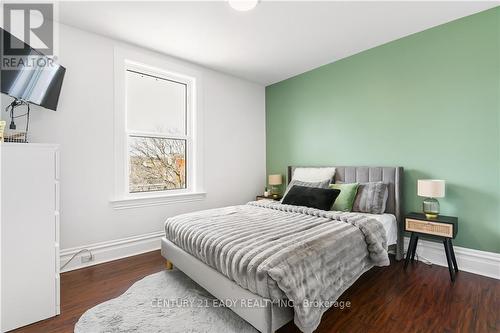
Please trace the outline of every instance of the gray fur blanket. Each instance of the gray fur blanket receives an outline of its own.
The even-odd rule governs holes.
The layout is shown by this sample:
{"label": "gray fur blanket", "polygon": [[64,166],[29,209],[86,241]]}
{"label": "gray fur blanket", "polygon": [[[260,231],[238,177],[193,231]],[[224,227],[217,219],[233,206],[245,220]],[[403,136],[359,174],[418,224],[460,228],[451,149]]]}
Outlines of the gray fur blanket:
{"label": "gray fur blanket", "polygon": [[181,215],[168,219],[165,224],[166,237],[178,246],[234,281],[242,287],[265,298],[275,301],[287,299],[293,302],[295,315],[294,322],[304,332],[311,332],[319,325],[322,315],[337,298],[363,273],[373,266],[389,266],[385,231],[380,222],[360,214],[321,210],[281,204],[277,202],[259,201],[241,205],[209,210]]}

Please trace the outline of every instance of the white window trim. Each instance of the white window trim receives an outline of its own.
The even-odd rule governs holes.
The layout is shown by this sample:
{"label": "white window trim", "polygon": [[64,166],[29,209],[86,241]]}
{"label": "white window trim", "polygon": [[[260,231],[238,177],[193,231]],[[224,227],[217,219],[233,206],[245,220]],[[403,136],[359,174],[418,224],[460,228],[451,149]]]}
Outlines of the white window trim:
{"label": "white window trim", "polygon": [[[205,198],[206,194],[204,187],[203,158],[203,138],[202,85],[201,73],[193,68],[173,59],[146,51],[119,46],[114,48],[114,82],[115,88],[114,103],[114,192],[113,197],[110,201],[113,208],[118,209],[135,208],[201,200]],[[166,76],[176,78],[183,82],[190,84],[188,100],[189,105],[187,114],[188,132],[186,136],[191,138],[187,143],[187,189],[137,193],[128,193],[128,135],[133,134],[144,134],[158,137],[158,133],[140,133],[136,131],[128,131],[126,121],[126,94],[125,73],[126,69],[135,69],[150,74],[162,73]]]}

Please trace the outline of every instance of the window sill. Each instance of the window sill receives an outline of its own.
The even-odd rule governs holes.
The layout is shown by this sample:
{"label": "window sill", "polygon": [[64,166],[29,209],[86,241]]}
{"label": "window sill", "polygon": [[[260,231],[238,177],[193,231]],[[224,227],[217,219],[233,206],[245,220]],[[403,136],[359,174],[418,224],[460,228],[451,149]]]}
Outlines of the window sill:
{"label": "window sill", "polygon": [[135,208],[154,206],[165,205],[177,203],[181,203],[199,201],[205,199],[206,195],[206,192],[195,192],[193,193],[188,193],[174,194],[132,198],[116,199],[110,201],[111,206],[116,210]]}

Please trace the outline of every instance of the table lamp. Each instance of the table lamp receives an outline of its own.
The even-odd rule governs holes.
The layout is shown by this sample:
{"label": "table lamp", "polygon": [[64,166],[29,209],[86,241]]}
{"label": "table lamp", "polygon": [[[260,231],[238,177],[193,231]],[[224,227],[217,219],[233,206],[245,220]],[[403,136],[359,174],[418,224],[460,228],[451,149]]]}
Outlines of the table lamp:
{"label": "table lamp", "polygon": [[271,194],[273,197],[277,197],[279,193],[279,191],[277,187],[278,186],[282,184],[282,176],[283,175],[279,174],[268,175],[268,183],[271,187]]}
{"label": "table lamp", "polygon": [[418,196],[425,197],[422,205],[423,211],[427,218],[436,218],[439,214],[439,210],[440,206],[438,200],[435,198],[441,198],[445,196],[445,180],[422,179],[424,180],[419,180],[417,185],[418,189]]}

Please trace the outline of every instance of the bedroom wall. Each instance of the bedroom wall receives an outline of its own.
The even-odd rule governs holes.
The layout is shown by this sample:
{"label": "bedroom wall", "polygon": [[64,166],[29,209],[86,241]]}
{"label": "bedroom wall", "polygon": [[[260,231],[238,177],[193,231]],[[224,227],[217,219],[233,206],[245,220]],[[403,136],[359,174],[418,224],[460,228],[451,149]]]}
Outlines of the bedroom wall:
{"label": "bedroom wall", "polygon": [[447,180],[447,196],[440,201],[442,213],[459,217],[459,231],[455,244],[464,247],[500,253],[500,72],[499,67],[500,9],[496,8],[412,35],[324,66],[270,86],[266,88],[267,154],[267,173],[286,173],[287,165],[397,165],[405,167],[405,211],[421,211],[421,199],[416,196],[416,180],[424,178],[441,178]]}
{"label": "bedroom wall", "polygon": [[[257,194],[262,192],[265,185],[265,91],[263,86],[194,65],[202,73],[204,102],[202,109],[204,113],[205,185],[207,193],[206,199],[190,203],[177,203],[168,205],[121,210],[114,210],[109,203],[113,195],[114,149],[113,138],[114,76],[113,72],[114,46],[121,43],[110,39],[60,24],[60,61],[67,69],[58,111],[54,112],[33,107],[31,123],[32,142],[60,143],[61,184],[61,248],[85,247],[89,244],[104,242],[161,231],[166,218],[181,213],[248,202]],[[10,104],[10,99],[2,94],[2,105]],[[164,56],[172,61],[177,60]]]}

